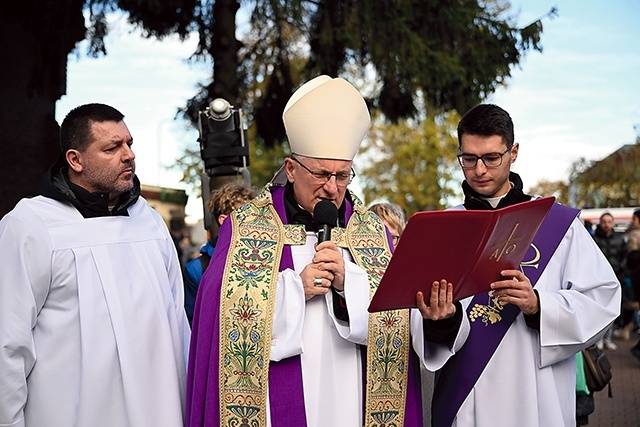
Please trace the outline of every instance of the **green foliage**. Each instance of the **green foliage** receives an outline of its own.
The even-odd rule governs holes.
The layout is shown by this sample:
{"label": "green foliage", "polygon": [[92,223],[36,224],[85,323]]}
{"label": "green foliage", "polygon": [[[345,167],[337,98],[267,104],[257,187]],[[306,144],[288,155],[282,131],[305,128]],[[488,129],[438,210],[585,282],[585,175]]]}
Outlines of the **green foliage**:
{"label": "green foliage", "polygon": [[[540,50],[541,18],[521,29],[515,26],[508,2],[496,0],[449,1],[431,0],[329,0],[276,2],[261,0],[241,2],[250,15],[247,27],[238,32],[235,23],[240,2],[236,0],[87,0],[92,18],[96,52],[105,50],[100,38],[107,33],[101,13],[111,7],[128,11],[132,23],[142,27],[148,36],[161,37],[174,32],[184,37],[190,30],[199,32],[199,45],[193,57],[211,59],[214,65],[212,82],[201,87],[182,112],[193,124],[197,123],[197,114],[212,98],[223,97],[244,110],[253,131],[250,141],[252,181],[259,185],[269,179],[285,155],[287,143],[281,116],[286,102],[299,84],[319,74],[347,76],[367,96],[372,111],[379,111],[369,149],[371,163],[361,171],[366,199],[387,198],[405,207],[409,212],[442,207],[454,191],[451,187],[453,156],[453,111],[463,112],[484,99],[507,79],[529,49]],[[177,164],[185,169],[186,181],[198,181],[199,154],[187,151]],[[553,17],[558,11],[553,7],[546,16]]]}
{"label": "green foliage", "polygon": [[562,181],[551,182],[547,181],[542,181],[529,189],[529,194],[542,195],[554,195],[559,202],[582,208],[618,207],[637,206],[640,202],[638,195],[640,191],[640,143],[625,145],[602,160],[594,161],[579,158],[570,165],[568,184]]}
{"label": "green foliage", "polygon": [[361,148],[356,164],[360,179],[364,181],[362,185],[366,205],[382,200],[393,202],[404,208],[408,215],[424,210],[441,209],[447,206],[447,200],[456,194],[457,189],[451,186],[455,172],[458,168],[455,158],[457,139],[455,135],[455,127],[459,118],[456,113],[441,114],[437,119],[426,119],[421,122],[404,119],[395,124],[389,124],[377,117],[371,132]]}
{"label": "green foliage", "polygon": [[145,32],[145,37],[155,37],[161,39],[166,35],[177,34],[183,39],[192,31],[197,29],[197,19],[199,14],[207,11],[201,7],[208,2],[197,0],[85,0],[85,7],[89,10],[93,33],[89,34],[91,41],[103,47],[99,50],[105,55],[104,38],[108,33],[105,15],[116,10],[121,10],[128,13],[128,21]]}
{"label": "green foliage", "polygon": [[542,180],[532,187],[528,188],[528,194],[535,196],[555,196],[557,202],[564,204],[569,204],[569,190],[568,186],[565,182],[559,181],[552,181]]}
{"label": "green foliage", "polygon": [[[289,155],[288,147],[281,144],[273,147],[265,147],[260,140],[254,137],[255,131],[249,127],[250,153],[250,161],[249,170],[251,178],[251,184],[260,188],[270,181],[273,176],[283,163],[285,157]],[[199,147],[196,143],[185,148],[181,156],[171,168],[183,172],[182,182],[188,185],[190,193],[199,195],[201,191],[201,178],[204,171]]]}
{"label": "green foliage", "polygon": [[615,207],[636,206],[640,201],[638,197],[640,193],[640,143],[625,145],[602,160],[595,162],[588,162],[583,157],[572,164],[570,178],[573,196],[578,207]]}
{"label": "green foliage", "polygon": [[182,171],[183,175],[181,181],[188,185],[190,194],[201,194],[201,177],[204,171],[204,167],[200,155],[200,151],[198,146],[193,147],[189,146],[184,149],[183,153],[170,168],[176,170]]}
{"label": "green foliage", "polygon": [[256,187],[260,188],[270,181],[283,163],[285,158],[290,154],[289,149],[283,145],[276,145],[272,147],[266,147],[258,141],[251,144],[251,164],[249,168],[251,175],[251,183]]}
{"label": "green foliage", "polygon": [[257,2],[251,18],[251,26],[242,37],[243,46],[239,53],[241,57],[239,74],[243,77],[242,84],[243,105],[255,126],[256,136],[266,148],[271,148],[277,145],[286,145],[286,136],[281,117],[285,106],[295,87],[301,84],[301,71],[306,63],[308,54],[302,42],[306,36],[301,30],[301,10],[297,1],[287,2],[287,8],[278,8],[273,5]]}
{"label": "green foliage", "polygon": [[[354,65],[362,70],[362,78],[373,70],[382,86],[372,101],[375,108],[380,109],[388,119],[394,122],[401,118],[411,117],[418,112],[417,104],[424,98],[428,104],[440,111],[456,110],[462,113],[483,100],[508,78],[512,67],[519,64],[523,54],[530,48],[541,50],[540,39],[542,24],[540,19],[521,29],[517,28],[508,12],[510,5],[506,2],[414,0],[376,0],[352,2],[338,2],[342,6],[337,8],[334,0],[318,1],[318,7],[311,20],[318,23],[312,29],[309,68],[311,74],[343,72],[346,67]],[[556,16],[557,10],[553,7],[546,16]]]}

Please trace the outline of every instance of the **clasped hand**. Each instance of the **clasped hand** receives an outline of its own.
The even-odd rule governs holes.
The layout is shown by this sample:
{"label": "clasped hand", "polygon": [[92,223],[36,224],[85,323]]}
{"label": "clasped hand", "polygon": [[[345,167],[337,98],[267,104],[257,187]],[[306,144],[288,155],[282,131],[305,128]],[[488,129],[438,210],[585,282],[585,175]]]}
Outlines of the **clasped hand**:
{"label": "clasped hand", "polygon": [[300,274],[304,288],[306,300],[318,295],[325,295],[331,286],[338,291],[343,291],[344,287],[345,269],[344,260],[340,251],[336,244],[331,241],[326,241],[316,245],[316,252],[310,264],[307,265]]}

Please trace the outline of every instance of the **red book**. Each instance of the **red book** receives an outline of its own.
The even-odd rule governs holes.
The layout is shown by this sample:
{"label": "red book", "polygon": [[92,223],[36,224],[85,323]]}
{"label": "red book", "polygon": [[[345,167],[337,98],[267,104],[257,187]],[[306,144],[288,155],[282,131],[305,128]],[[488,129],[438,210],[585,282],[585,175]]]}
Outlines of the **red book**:
{"label": "red book", "polygon": [[369,312],[416,307],[416,292],[422,291],[428,304],[432,282],[445,279],[453,284],[453,295],[455,301],[480,293],[488,291],[491,283],[503,279],[499,271],[518,268],[539,228],[554,202],[555,197],[546,197],[495,210],[457,210],[418,212],[411,216],[388,267],[368,308]]}

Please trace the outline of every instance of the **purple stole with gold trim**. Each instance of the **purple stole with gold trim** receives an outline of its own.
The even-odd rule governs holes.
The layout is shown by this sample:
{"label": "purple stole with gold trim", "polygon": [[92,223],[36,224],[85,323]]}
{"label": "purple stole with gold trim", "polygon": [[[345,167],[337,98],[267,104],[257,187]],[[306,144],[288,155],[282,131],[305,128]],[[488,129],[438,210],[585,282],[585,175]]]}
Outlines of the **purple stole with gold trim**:
{"label": "purple stole with gold trim", "polygon": [[[482,322],[472,322],[469,335],[461,350],[451,357],[444,367],[439,371],[432,401],[432,425],[438,427],[451,426],[460,407],[472,389],[509,328],[520,312],[518,307],[508,303],[500,312],[501,320],[488,326]],[[555,203],[541,225],[525,257],[525,260],[538,259],[531,273],[527,272],[527,276],[534,287],[563,238],[579,210]],[[467,308],[469,312],[478,304],[483,304],[490,298],[486,292],[475,296]]]}

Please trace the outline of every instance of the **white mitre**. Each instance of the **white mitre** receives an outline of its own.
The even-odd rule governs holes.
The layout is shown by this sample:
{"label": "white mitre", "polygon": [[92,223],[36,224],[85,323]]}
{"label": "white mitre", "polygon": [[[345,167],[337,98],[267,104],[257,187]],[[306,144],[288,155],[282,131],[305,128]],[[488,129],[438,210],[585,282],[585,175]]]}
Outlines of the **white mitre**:
{"label": "white mitre", "polygon": [[[315,158],[346,160],[353,160],[364,137],[369,129],[371,121],[368,109],[362,96],[356,88],[342,78],[332,78],[324,74],[305,83],[292,95],[283,112],[283,120],[292,153]],[[275,184],[283,184],[287,181],[282,167],[271,181]]]}

